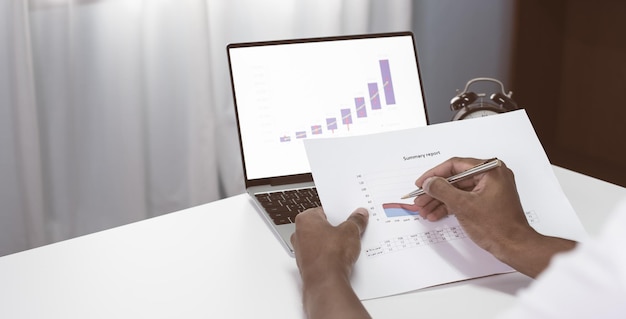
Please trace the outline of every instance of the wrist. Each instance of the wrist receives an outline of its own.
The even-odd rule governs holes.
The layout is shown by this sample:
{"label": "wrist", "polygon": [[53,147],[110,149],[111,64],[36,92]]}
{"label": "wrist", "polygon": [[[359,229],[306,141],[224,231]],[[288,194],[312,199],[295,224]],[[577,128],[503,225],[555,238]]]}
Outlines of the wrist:
{"label": "wrist", "polygon": [[532,228],[528,227],[529,228],[523,228],[516,231],[508,230],[506,236],[497,239],[488,251],[498,259],[503,262],[508,264],[513,260],[520,256],[523,252],[524,254],[540,241],[543,236]]}
{"label": "wrist", "polygon": [[327,272],[313,272],[306,274],[302,273],[303,283],[303,305],[308,318],[313,319],[322,318],[326,319],[363,318],[370,318],[365,308],[356,295],[350,284],[349,274],[341,270],[333,269]]}
{"label": "wrist", "polygon": [[306,304],[306,299],[311,297],[315,298],[316,296],[323,295],[329,291],[337,290],[337,288],[345,286],[350,287],[350,282],[349,277],[342,273],[338,272],[327,272],[322,274],[302,276],[303,282],[302,280],[303,286],[302,287],[304,300]]}
{"label": "wrist", "polygon": [[575,247],[576,242],[565,239],[547,236],[541,234],[531,228],[530,230],[507,238],[507,240],[503,240],[492,253],[496,258],[520,272],[530,277],[535,278],[547,268],[553,256],[561,252],[570,250]]}
{"label": "wrist", "polygon": [[335,282],[348,282],[352,267],[351,265],[342,265],[338,262],[326,261],[319,259],[314,262],[304,265],[300,270],[304,289],[315,289],[320,286]]}

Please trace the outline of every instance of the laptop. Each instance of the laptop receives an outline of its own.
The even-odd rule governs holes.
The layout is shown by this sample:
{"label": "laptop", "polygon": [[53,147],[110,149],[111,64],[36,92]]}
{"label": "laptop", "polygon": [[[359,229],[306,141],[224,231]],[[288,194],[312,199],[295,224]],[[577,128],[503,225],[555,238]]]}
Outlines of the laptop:
{"label": "laptop", "polygon": [[247,192],[267,224],[290,255],[295,256],[290,238],[295,229],[294,221],[297,214],[309,208],[320,206],[303,143],[304,139],[344,137],[425,126],[428,120],[413,34],[409,32],[388,33],[228,44],[227,49],[236,117]]}

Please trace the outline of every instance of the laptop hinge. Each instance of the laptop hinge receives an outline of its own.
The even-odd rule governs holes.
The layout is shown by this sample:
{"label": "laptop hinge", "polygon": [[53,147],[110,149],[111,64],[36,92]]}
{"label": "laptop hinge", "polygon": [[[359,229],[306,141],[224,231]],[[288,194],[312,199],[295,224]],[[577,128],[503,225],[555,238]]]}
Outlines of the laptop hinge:
{"label": "laptop hinge", "polygon": [[270,185],[274,186],[277,185],[293,184],[296,183],[311,182],[312,180],[312,175],[310,174],[301,174],[299,175],[294,175],[272,178],[270,180]]}

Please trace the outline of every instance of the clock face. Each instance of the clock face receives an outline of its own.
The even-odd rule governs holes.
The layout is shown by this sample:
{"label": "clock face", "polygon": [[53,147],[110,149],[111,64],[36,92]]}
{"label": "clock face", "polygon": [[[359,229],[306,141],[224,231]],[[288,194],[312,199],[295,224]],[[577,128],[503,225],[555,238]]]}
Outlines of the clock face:
{"label": "clock face", "polygon": [[499,106],[483,103],[475,104],[466,107],[461,109],[457,112],[453,118],[453,120],[462,120],[467,119],[478,118],[488,116],[505,112],[505,110]]}
{"label": "clock face", "polygon": [[474,111],[467,114],[462,118],[466,119],[483,117],[500,113],[500,112],[495,111],[493,110],[484,109],[480,110],[474,110]]}

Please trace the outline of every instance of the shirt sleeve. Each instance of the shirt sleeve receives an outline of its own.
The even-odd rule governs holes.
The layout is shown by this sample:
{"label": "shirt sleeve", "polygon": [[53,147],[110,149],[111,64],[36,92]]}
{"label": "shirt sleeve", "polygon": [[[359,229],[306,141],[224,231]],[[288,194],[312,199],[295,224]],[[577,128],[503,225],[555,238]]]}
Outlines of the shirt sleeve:
{"label": "shirt sleeve", "polygon": [[591,239],[579,244],[573,251],[555,256],[550,265],[537,279],[531,286],[520,293],[516,305],[498,318],[506,319],[523,318],[626,318],[626,250],[624,246],[626,242],[626,200],[623,200],[612,213],[599,237]]}

